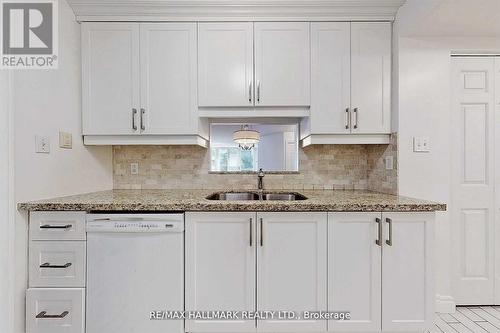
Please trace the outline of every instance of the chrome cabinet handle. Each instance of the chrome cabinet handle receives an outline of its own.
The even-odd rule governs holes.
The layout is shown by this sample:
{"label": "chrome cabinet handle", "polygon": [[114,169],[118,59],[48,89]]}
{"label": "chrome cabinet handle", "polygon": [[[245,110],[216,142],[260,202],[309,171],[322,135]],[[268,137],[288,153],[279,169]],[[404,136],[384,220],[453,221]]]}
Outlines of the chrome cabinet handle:
{"label": "chrome cabinet handle", "polygon": [[48,224],[40,226],[40,229],[68,229],[72,227],[72,225],[71,224],[63,225],[51,225]]}
{"label": "chrome cabinet handle", "polygon": [[49,315],[45,314],[48,312],[44,311],[42,311],[36,315],[36,318],[41,319],[59,319],[63,318],[70,313],[68,312],[70,311],[65,311],[58,315]]}
{"label": "chrome cabinet handle", "polygon": [[47,262],[42,264],[38,267],[43,268],[67,268],[71,266],[73,264],[71,263],[67,263],[63,265],[51,265],[51,264]]}
{"label": "chrome cabinet handle", "polygon": [[386,241],[386,244],[390,246],[393,246],[393,226],[392,219],[388,218],[386,218],[386,222],[388,223],[389,227],[389,237]]}
{"label": "chrome cabinet handle", "polygon": [[378,239],[374,242],[377,244],[375,245],[382,246],[382,225],[381,220],[380,218],[376,218],[376,220],[375,220],[378,225]]}
{"label": "chrome cabinet handle", "polygon": [[249,221],[249,225],[250,237],[249,235],[250,247],[254,246],[253,245],[253,231],[252,233],[253,218],[250,218]]}
{"label": "chrome cabinet handle", "polygon": [[252,85],[252,80],[250,80],[249,84],[248,99],[250,104],[252,101],[252,89],[253,83]]}
{"label": "chrome cabinet handle", "polygon": [[260,103],[260,92],[261,84],[259,79],[257,82],[257,102]]}
{"label": "chrome cabinet handle", "polygon": [[349,122],[350,124],[349,109],[350,108],[346,108],[345,111],[345,129],[349,129],[350,125]]}
{"label": "chrome cabinet handle", "polygon": [[144,131],[146,129],[143,116],[144,118],[145,112],[146,112],[144,108],[141,108],[140,121],[140,126],[142,131]]}
{"label": "chrome cabinet handle", "polygon": [[137,109],[133,108],[132,111],[132,128],[135,132],[137,130],[136,119]]}
{"label": "chrome cabinet handle", "polygon": [[264,245],[263,236],[264,231],[263,226],[263,218],[260,218],[260,230],[261,228],[260,232],[261,230],[260,246],[262,247]]}
{"label": "chrome cabinet handle", "polygon": [[356,129],[358,128],[358,108],[354,108],[354,111],[353,111],[355,118],[355,120],[353,128]]}

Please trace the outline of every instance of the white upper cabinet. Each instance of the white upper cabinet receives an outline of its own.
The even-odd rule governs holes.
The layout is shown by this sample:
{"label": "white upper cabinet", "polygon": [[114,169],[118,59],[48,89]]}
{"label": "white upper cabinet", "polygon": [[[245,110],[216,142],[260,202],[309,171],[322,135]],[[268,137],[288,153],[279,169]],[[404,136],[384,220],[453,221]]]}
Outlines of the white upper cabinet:
{"label": "white upper cabinet", "polygon": [[82,24],[82,38],[83,94],[82,98],[83,108],[83,135],[105,135],[136,134],[140,132],[138,126],[140,101],[139,100],[139,24],[111,23]]}
{"label": "white upper cabinet", "polygon": [[391,22],[330,22],[326,23],[315,22],[311,24],[311,96],[310,117],[302,120],[301,135],[303,145],[318,144],[388,144],[391,131],[391,73],[392,27]]}
{"label": "white upper cabinet", "polygon": [[352,132],[368,134],[390,133],[391,75],[391,61],[392,27],[390,22],[352,22],[351,27],[351,114]]}
{"label": "white upper cabinet", "polygon": [[254,24],[255,38],[255,106],[310,106],[310,44],[309,31],[310,23],[306,22],[258,22]]}
{"label": "white upper cabinet", "polygon": [[140,29],[141,86],[141,100],[140,117],[141,131],[145,134],[190,134],[196,132],[196,126],[198,122],[196,104],[197,80],[196,23],[153,23],[151,24],[141,24]]}
{"label": "white upper cabinet", "polygon": [[350,22],[332,22],[328,23],[311,23],[311,50],[312,60],[311,65],[312,69],[311,90],[311,109],[310,122],[311,130],[316,134],[341,134],[350,133],[350,121],[349,117],[351,88],[350,81]]}
{"label": "white upper cabinet", "polygon": [[338,332],[376,332],[381,330],[381,309],[380,305],[382,301],[381,289],[382,257],[382,236],[377,235],[381,221],[381,213],[328,213],[329,222],[328,235],[328,311],[350,311],[351,319],[342,321],[330,320],[328,324],[328,330]]}
{"label": "white upper cabinet", "polygon": [[253,23],[249,22],[239,23],[223,22],[221,23],[199,23],[198,53],[198,77],[199,97],[198,106],[203,107],[290,107],[310,107],[310,57],[309,22],[263,22]]}
{"label": "white upper cabinet", "polygon": [[197,34],[196,23],[82,23],[83,101],[83,131],[85,144],[97,145],[132,144],[191,144],[206,145],[206,126],[199,120],[197,112]]}
{"label": "white upper cabinet", "polygon": [[253,105],[253,22],[233,23],[198,23],[198,61],[199,65],[198,74],[199,100],[197,104],[201,107],[240,107]]}
{"label": "white upper cabinet", "polygon": [[[327,291],[326,277],[327,273],[327,213],[299,212],[292,213],[257,213],[258,227],[257,263],[258,261],[257,280],[258,291],[257,296],[258,304],[256,308],[260,311],[288,310],[297,312],[310,311],[326,311],[327,307],[326,297]],[[303,332],[326,331],[326,320],[275,319],[258,320],[256,329],[260,332]]]}

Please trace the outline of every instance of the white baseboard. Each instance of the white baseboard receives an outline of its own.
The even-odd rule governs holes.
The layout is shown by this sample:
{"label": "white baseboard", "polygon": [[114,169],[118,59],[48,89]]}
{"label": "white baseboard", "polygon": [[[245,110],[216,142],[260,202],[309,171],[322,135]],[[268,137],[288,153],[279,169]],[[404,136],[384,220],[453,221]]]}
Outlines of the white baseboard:
{"label": "white baseboard", "polygon": [[436,294],[435,312],[442,313],[454,313],[456,309],[456,304],[452,296],[447,296]]}

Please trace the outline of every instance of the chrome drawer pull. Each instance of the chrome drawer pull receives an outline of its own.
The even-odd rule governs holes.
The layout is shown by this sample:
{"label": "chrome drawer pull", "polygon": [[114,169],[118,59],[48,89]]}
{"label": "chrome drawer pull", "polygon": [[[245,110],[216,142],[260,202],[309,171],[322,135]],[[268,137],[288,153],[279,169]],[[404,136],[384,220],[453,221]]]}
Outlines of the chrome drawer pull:
{"label": "chrome drawer pull", "polygon": [[376,218],[376,222],[378,225],[378,239],[375,241],[376,245],[381,246],[382,246],[382,240],[381,242],[382,236],[382,224],[380,219],[378,218]]}
{"label": "chrome drawer pull", "polygon": [[48,224],[40,226],[40,229],[68,229],[72,227],[72,225],[71,224],[63,225],[49,225]]}
{"label": "chrome drawer pull", "polygon": [[63,318],[69,314],[69,311],[65,311],[58,315],[48,315],[47,316],[46,311],[41,311],[40,313],[36,315],[36,318],[41,319],[59,319]]}
{"label": "chrome drawer pull", "polygon": [[386,244],[390,246],[393,246],[393,226],[392,219],[388,218],[386,218],[386,222],[388,223],[389,227],[389,237],[387,241],[386,239]]}
{"label": "chrome drawer pull", "polygon": [[43,268],[67,268],[71,266],[73,264],[71,263],[67,263],[63,265],[51,265],[51,264],[47,262],[42,264],[38,267]]}

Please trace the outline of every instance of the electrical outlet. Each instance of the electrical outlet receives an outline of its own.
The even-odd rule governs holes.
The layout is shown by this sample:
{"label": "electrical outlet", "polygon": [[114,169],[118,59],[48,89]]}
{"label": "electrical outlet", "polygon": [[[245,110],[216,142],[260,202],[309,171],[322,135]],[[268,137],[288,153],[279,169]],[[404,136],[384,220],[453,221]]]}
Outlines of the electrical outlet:
{"label": "electrical outlet", "polygon": [[131,175],[138,175],[139,171],[139,164],[137,163],[130,163],[130,171]]}
{"label": "electrical outlet", "polygon": [[72,134],[70,133],[60,131],[59,134],[59,147],[61,148],[68,149],[72,149]]}
{"label": "electrical outlet", "polygon": [[430,150],[429,138],[427,137],[414,137],[413,140],[413,151],[416,152],[429,152]]}
{"label": "electrical outlet", "polygon": [[386,170],[393,170],[394,168],[394,160],[393,156],[386,156],[385,159],[385,166]]}
{"label": "electrical outlet", "polygon": [[39,135],[35,136],[35,152],[38,153],[46,153],[46,154],[50,153],[50,142],[49,137],[43,136],[37,136]]}

